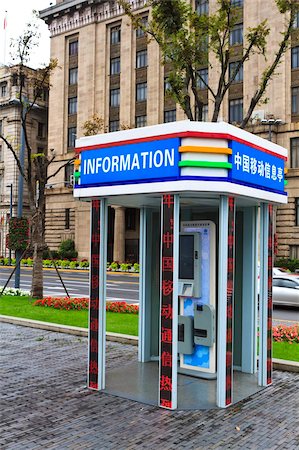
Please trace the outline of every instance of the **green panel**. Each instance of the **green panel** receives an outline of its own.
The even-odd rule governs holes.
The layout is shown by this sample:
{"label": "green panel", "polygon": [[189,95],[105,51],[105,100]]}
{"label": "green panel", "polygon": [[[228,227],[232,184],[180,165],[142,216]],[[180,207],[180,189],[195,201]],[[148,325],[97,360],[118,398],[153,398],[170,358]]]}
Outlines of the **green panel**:
{"label": "green panel", "polygon": [[179,162],[179,167],[193,167],[212,168],[221,168],[230,169],[232,168],[232,164],[228,162],[224,162],[204,161],[184,160]]}

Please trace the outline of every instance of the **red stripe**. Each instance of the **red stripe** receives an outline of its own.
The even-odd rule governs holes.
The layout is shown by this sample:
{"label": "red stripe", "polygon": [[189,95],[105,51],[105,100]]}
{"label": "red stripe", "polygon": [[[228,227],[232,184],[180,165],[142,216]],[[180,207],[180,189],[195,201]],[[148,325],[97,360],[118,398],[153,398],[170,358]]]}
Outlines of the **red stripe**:
{"label": "red stripe", "polygon": [[230,134],[226,133],[197,132],[191,131],[184,131],[186,132],[169,133],[169,134],[139,138],[109,143],[94,145],[83,147],[79,147],[75,149],[76,154],[82,151],[91,150],[114,147],[144,142],[160,141],[161,140],[178,137],[182,138],[186,137],[190,137],[209,138],[232,140],[249,146],[256,149],[275,156],[287,161],[287,158],[274,152],[264,148],[242,139],[236,137]]}

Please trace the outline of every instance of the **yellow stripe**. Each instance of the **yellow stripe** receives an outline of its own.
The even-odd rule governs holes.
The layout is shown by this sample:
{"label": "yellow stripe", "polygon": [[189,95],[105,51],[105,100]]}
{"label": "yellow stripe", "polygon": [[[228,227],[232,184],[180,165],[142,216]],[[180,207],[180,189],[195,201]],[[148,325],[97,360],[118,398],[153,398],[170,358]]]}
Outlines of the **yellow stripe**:
{"label": "yellow stripe", "polygon": [[211,147],[191,146],[180,146],[179,148],[179,152],[183,153],[188,152],[203,153],[207,153],[226,154],[232,154],[232,149],[228,148],[220,147]]}

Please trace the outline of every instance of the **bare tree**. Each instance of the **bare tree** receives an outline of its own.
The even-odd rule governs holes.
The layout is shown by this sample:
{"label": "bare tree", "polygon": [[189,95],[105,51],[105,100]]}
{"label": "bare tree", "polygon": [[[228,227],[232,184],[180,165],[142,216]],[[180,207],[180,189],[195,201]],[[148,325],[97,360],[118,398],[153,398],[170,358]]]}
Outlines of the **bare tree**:
{"label": "bare tree", "polygon": [[38,45],[39,34],[36,22],[33,20],[26,28],[22,35],[12,42],[12,47],[14,64],[8,69],[18,85],[17,105],[18,109],[18,115],[25,142],[25,165],[20,158],[20,148],[12,137],[2,132],[0,139],[6,144],[7,148],[12,154],[20,173],[24,180],[28,193],[28,199],[30,214],[30,249],[33,253],[33,269],[31,293],[32,297],[43,297],[43,253],[46,248],[45,237],[45,191],[47,182],[67,165],[71,163],[71,159],[49,176],[48,168],[55,159],[54,151],[45,150],[40,153],[32,144],[29,131],[28,121],[35,109],[39,108],[41,94],[49,88],[50,75],[57,66],[57,61],[53,60],[46,66],[35,71],[29,69],[26,65],[34,47]]}

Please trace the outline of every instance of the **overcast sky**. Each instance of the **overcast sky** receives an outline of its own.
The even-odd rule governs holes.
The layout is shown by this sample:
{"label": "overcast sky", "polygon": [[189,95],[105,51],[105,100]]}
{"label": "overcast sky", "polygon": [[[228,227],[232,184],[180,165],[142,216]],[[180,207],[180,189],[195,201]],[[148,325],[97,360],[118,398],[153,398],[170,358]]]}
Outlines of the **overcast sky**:
{"label": "overcast sky", "polygon": [[[2,0],[0,3],[0,18],[1,22],[0,37],[0,63],[7,63],[11,62],[10,51],[9,47],[11,38],[16,38],[21,35],[27,24],[30,20],[32,16],[32,10],[36,10],[38,11],[49,7],[51,2],[55,4],[55,0]],[[35,48],[30,61],[28,65],[34,68],[40,67],[44,63],[48,63],[50,52],[50,40],[47,25],[41,20],[39,20],[39,31],[41,35],[39,46]],[[4,23],[5,15],[7,20],[6,31],[4,29]]]}

